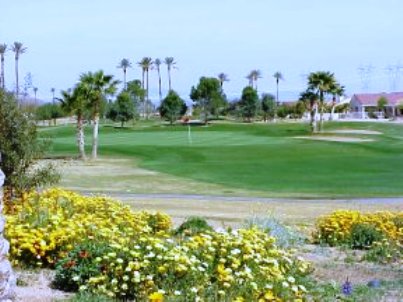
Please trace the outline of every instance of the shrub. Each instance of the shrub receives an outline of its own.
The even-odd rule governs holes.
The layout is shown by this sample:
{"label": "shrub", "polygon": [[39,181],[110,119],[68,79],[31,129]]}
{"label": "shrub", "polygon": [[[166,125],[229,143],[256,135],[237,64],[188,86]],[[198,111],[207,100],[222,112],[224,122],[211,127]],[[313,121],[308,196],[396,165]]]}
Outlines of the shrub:
{"label": "shrub", "polygon": [[213,229],[207,222],[203,217],[202,217],[195,216],[187,218],[178,228],[177,227],[176,234],[185,235],[194,235],[203,232],[208,231],[212,231]]}
{"label": "shrub", "polygon": [[315,243],[325,243],[333,246],[347,244],[347,245],[351,243],[351,231],[354,224],[364,224],[371,225],[385,237],[393,241],[402,241],[403,229],[398,225],[403,216],[403,212],[390,212],[360,213],[359,211],[339,210],[320,218],[319,218],[316,224],[316,229],[313,235]]}
{"label": "shrub", "polygon": [[96,261],[97,258],[107,253],[110,249],[107,243],[103,242],[98,242],[88,241],[76,246],[73,250],[69,252],[67,256],[59,261],[56,266],[56,272],[55,277],[52,283],[52,286],[58,289],[66,291],[77,291],[80,285],[87,282],[90,277],[97,275],[102,268]]}
{"label": "shrub", "polygon": [[350,243],[352,248],[361,249],[366,249],[370,248],[375,241],[379,241],[383,238],[383,234],[373,225],[364,223],[357,223],[352,225],[350,233]]}
{"label": "shrub", "polygon": [[304,242],[304,236],[291,228],[286,226],[277,219],[271,214],[269,216],[263,217],[254,216],[246,221],[246,226],[251,227],[255,226],[261,230],[267,232],[276,239],[276,244],[283,248],[290,248],[298,245]]}
{"label": "shrub", "polygon": [[115,243],[129,242],[131,238],[145,233],[160,236],[169,231],[171,226],[171,220],[169,216],[159,213],[152,214],[147,212],[133,212],[129,207],[109,198],[99,196],[85,197],[75,193],[58,189],[50,189],[40,193],[28,193],[21,199],[16,201],[12,212],[6,215],[7,220],[6,235],[11,243],[10,256],[14,264],[44,266],[53,267],[57,260],[66,256],[68,252],[72,250],[74,245],[78,244],[87,238]]}
{"label": "shrub", "polygon": [[206,232],[183,238],[179,242],[169,238],[157,238],[153,236],[143,235],[134,240],[127,246],[113,245],[111,251],[98,258],[99,264],[103,269],[99,274],[90,278],[87,283],[81,286],[81,290],[86,290],[91,293],[124,299],[130,299],[141,300],[154,294],[176,301],[192,301],[199,299],[210,301],[246,301],[263,299],[262,301],[278,300],[291,301],[306,296],[306,289],[300,281],[302,277],[310,272],[309,264],[287,252],[279,249],[274,245],[275,239],[262,231],[254,228],[229,232]]}

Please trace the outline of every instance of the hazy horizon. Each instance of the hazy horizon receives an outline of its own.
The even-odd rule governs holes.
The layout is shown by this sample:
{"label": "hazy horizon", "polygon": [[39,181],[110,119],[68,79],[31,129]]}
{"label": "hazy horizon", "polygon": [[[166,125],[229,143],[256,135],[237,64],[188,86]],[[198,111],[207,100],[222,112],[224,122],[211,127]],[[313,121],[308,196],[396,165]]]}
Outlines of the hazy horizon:
{"label": "hazy horizon", "polygon": [[[347,93],[403,90],[403,33],[397,24],[403,9],[403,2],[395,0],[376,1],[368,0],[326,2],[318,0],[296,1],[289,0],[278,2],[267,0],[220,0],[191,1],[179,0],[165,1],[161,0],[135,1],[122,0],[113,2],[100,0],[94,4],[82,1],[18,0],[10,1],[0,0],[3,15],[0,21],[0,42],[10,45],[15,41],[21,41],[28,49],[20,58],[20,91],[24,83],[24,77],[29,71],[32,75],[34,86],[38,87],[38,98],[48,100],[52,97],[50,90],[53,86],[57,92],[74,86],[81,73],[102,69],[122,81],[123,73],[116,67],[122,58],[128,58],[134,66],[128,70],[128,80],[141,79],[141,70],[136,63],[144,56],[164,58],[170,56],[175,58],[178,68],[172,72],[173,89],[179,92],[183,98],[188,99],[191,86],[196,85],[200,76],[215,76],[221,72],[228,74],[230,81],[223,85],[229,100],[239,95],[248,82],[245,77],[253,68],[261,70],[263,78],[258,81],[259,93],[275,91],[274,72],[281,71],[286,79],[280,83],[280,99],[286,101],[304,89],[303,76],[313,71],[327,70],[335,73],[336,78],[346,87]],[[6,52],[6,87],[11,90],[15,88],[13,52]],[[157,97],[158,84],[156,72],[150,71],[150,97]],[[162,65],[163,88],[166,92],[167,82],[166,67]]]}

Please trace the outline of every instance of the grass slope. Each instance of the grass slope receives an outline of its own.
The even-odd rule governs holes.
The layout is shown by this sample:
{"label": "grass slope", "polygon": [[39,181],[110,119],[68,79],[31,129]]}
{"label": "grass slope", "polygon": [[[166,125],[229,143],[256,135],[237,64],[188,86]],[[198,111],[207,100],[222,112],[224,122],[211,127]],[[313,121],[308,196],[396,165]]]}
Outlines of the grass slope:
{"label": "grass slope", "polygon": [[[140,167],[195,180],[223,185],[228,187],[264,191],[273,194],[301,194],[301,196],[403,196],[403,125],[376,123],[331,123],[326,125],[326,130],[343,129],[362,129],[380,131],[382,135],[358,135],[350,134],[342,136],[349,136],[375,139],[374,142],[356,143],[303,140],[294,137],[309,135],[307,125],[295,123],[278,123],[276,124],[218,124],[207,127],[192,127],[191,132],[191,144],[187,127],[180,126],[166,127],[160,125],[142,128],[122,129],[104,126],[100,133],[100,154],[104,156],[115,156],[140,159]],[[52,155],[74,155],[76,151],[73,127],[44,128],[43,135],[54,137]],[[90,140],[90,128],[86,139]]]}

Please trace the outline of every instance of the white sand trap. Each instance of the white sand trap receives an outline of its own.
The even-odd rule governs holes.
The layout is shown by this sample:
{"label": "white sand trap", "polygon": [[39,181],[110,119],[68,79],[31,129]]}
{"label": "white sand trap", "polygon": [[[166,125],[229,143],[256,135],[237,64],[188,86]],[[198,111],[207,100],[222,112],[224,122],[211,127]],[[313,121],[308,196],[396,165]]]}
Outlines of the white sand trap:
{"label": "white sand trap", "polygon": [[293,138],[303,139],[314,140],[324,141],[343,142],[368,142],[375,141],[372,139],[367,139],[350,137],[338,136],[324,136],[317,135],[313,136],[298,136]]}
{"label": "white sand trap", "polygon": [[325,132],[328,133],[345,134],[354,134],[371,135],[378,135],[382,134],[382,132],[369,130],[353,129],[342,129],[338,130],[334,130]]}

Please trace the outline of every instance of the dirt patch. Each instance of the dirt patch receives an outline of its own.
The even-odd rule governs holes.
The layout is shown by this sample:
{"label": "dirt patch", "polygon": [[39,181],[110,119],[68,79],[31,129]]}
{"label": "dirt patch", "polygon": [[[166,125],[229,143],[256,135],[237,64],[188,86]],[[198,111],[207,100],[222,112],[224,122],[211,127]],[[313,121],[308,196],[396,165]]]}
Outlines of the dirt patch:
{"label": "dirt patch", "polygon": [[369,142],[374,141],[374,139],[360,138],[351,137],[341,136],[328,136],[320,135],[317,135],[313,136],[298,136],[293,138],[302,139],[314,140],[323,141],[342,142]]}
{"label": "dirt patch", "polygon": [[352,134],[369,135],[381,135],[382,133],[383,132],[369,130],[355,129],[342,129],[338,130],[334,130],[325,132],[328,133],[345,134]]}
{"label": "dirt patch", "polygon": [[72,294],[52,289],[50,285],[54,275],[54,272],[50,270],[40,270],[36,271],[16,271],[17,281],[18,285],[16,289],[16,302],[52,302],[66,299],[73,296]]}

